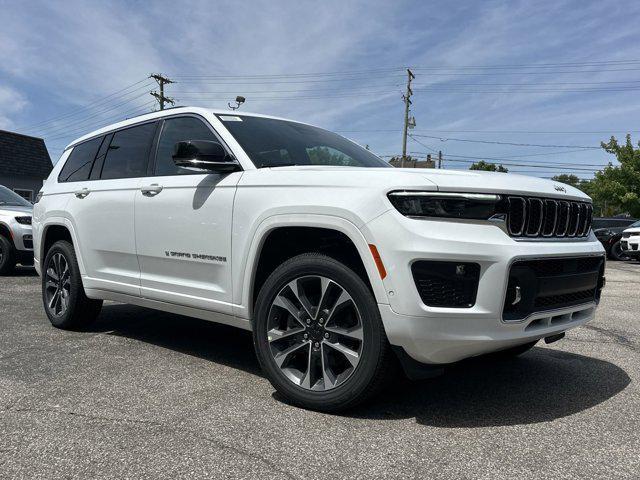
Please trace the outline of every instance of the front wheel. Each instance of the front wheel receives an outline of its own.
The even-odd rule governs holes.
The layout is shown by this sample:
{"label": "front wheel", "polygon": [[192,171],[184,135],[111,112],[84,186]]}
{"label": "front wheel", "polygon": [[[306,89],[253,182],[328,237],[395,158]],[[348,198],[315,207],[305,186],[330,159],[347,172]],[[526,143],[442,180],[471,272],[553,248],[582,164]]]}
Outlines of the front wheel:
{"label": "front wheel", "polygon": [[621,246],[621,241],[619,240],[611,247],[609,256],[613,260],[621,261],[628,260],[630,257],[625,254]]}
{"label": "front wheel", "polygon": [[15,258],[15,251],[12,243],[4,236],[0,235],[0,275],[6,275],[12,272],[15,267],[16,263]]}
{"label": "front wheel", "polygon": [[84,293],[80,271],[73,246],[69,241],[58,241],[48,250],[43,264],[42,275],[42,298],[46,314],[53,326],[63,329],[78,329],[86,326],[94,320],[100,312],[102,305],[102,301],[89,299]]}
{"label": "front wheel", "polygon": [[271,274],[260,291],[256,304],[253,330],[256,353],[262,367],[274,388],[291,402],[305,408],[326,411],[337,411],[352,407],[370,397],[383,386],[387,377],[391,353],[374,296],[360,277],[351,270],[332,258],[319,254],[303,254],[288,260]]}

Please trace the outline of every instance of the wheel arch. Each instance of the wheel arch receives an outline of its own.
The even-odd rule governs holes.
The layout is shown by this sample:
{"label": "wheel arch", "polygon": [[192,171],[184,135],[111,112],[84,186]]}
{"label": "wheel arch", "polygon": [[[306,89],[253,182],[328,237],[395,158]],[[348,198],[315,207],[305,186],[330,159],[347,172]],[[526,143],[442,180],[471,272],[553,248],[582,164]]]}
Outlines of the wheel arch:
{"label": "wheel arch", "polygon": [[[378,303],[388,303],[386,291],[369,248],[369,244],[361,231],[352,223],[342,218],[338,217],[319,215],[302,214],[298,215],[278,215],[266,218],[256,229],[245,256],[246,262],[238,273],[242,273],[236,313],[240,317],[251,318],[253,314],[254,304],[259,288],[270,272],[268,261],[266,274],[259,269],[265,266],[265,255],[270,255],[269,242],[286,232],[302,232],[298,238],[303,239],[312,232],[320,235],[325,234],[341,241],[348,241],[352,250],[344,253],[357,255],[358,266],[348,265],[365,280]],[[278,262],[301,253],[312,251],[319,251],[316,242],[288,251],[286,255],[277,258]]]}
{"label": "wheel arch", "polygon": [[70,242],[74,248],[81,275],[85,275],[85,270],[82,258],[79,251],[77,237],[74,229],[70,221],[64,217],[59,219],[52,219],[42,226],[42,232],[40,236],[40,241],[38,247],[39,260],[43,262],[49,248],[57,241],[62,240],[66,240]]}
{"label": "wheel arch", "polygon": [[7,224],[1,221],[0,222],[0,235],[3,236],[8,239],[11,244],[14,245],[12,232]]}

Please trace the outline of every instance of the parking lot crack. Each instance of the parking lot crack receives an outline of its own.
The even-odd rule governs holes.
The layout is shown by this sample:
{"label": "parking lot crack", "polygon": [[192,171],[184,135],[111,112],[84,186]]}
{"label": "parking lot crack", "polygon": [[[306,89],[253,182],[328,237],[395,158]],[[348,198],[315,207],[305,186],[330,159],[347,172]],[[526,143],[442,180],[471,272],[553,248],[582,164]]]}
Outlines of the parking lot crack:
{"label": "parking lot crack", "polygon": [[165,425],[154,421],[112,417],[88,414],[72,411],[63,410],[54,408],[46,409],[18,408],[13,408],[9,407],[5,411],[10,412],[44,414],[50,414],[50,413],[84,418],[94,420],[109,422],[121,422],[157,426],[161,427]]}
{"label": "parking lot crack", "polygon": [[258,454],[233,446],[227,444],[223,442],[200,434],[192,430],[187,432],[197,438],[213,444],[220,448],[229,450],[233,452],[251,459],[256,460],[266,465],[276,472],[280,473],[289,479],[296,480],[300,478],[288,471],[284,470],[273,462]]}
{"label": "parking lot crack", "polygon": [[107,422],[116,422],[138,424],[142,424],[160,428],[178,433],[185,433],[194,438],[202,440],[215,445],[219,448],[228,450],[240,455],[262,463],[274,471],[279,473],[290,479],[295,480],[299,478],[290,472],[282,469],[278,465],[264,457],[256,453],[230,445],[219,440],[205,436],[194,430],[175,427],[169,424],[148,420],[144,420],[88,414],[74,411],[65,410],[54,408],[16,408],[12,406],[4,409],[4,412],[13,412],[31,414],[56,414]]}
{"label": "parking lot crack", "polygon": [[610,338],[616,343],[622,346],[630,349],[637,352],[640,351],[640,347],[625,335],[621,333],[610,330],[592,325],[584,325],[584,327],[590,330],[594,331]]}

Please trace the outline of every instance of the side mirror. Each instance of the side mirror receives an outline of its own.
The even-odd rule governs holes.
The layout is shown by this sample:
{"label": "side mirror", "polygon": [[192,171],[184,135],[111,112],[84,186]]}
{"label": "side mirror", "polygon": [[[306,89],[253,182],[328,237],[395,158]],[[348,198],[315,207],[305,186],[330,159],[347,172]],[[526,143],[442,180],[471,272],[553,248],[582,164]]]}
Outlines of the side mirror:
{"label": "side mirror", "polygon": [[227,154],[225,150],[221,144],[215,141],[195,140],[189,140],[176,143],[174,147],[174,153],[172,157],[175,165],[181,167],[195,168],[205,170],[216,172],[231,172],[238,169],[238,165],[233,157]]}

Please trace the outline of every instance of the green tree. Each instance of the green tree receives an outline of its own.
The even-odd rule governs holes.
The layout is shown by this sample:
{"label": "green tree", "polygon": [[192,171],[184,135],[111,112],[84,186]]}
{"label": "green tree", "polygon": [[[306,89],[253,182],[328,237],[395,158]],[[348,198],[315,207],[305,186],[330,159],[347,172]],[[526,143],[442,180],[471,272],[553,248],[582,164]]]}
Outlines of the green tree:
{"label": "green tree", "polygon": [[553,177],[552,176],[552,180],[570,185],[576,188],[581,189],[583,181],[573,174],[560,174]]}
{"label": "green tree", "polygon": [[509,170],[502,165],[498,165],[482,160],[481,161],[474,163],[470,166],[470,170],[479,170],[496,172],[507,173]]}
{"label": "green tree", "polygon": [[605,151],[616,156],[619,165],[614,166],[611,162],[602,171],[596,172],[594,179],[585,186],[585,190],[594,200],[597,204],[602,205],[601,214],[610,215],[621,213],[628,213],[635,217],[640,217],[640,141],[635,147],[631,141],[631,137],[628,133],[625,144],[619,144],[615,137],[611,137],[609,142],[601,144]]}

